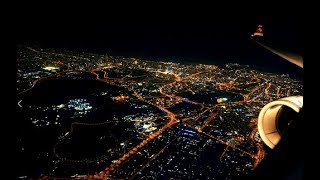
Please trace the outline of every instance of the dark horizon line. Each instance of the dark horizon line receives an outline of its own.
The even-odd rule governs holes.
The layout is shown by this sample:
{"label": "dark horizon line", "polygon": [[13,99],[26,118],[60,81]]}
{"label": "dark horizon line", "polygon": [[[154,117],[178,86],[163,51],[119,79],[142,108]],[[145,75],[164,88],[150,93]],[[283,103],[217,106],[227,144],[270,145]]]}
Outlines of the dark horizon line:
{"label": "dark horizon line", "polygon": [[203,64],[216,65],[219,67],[223,67],[229,63],[236,63],[242,65],[248,65],[253,68],[262,71],[266,72],[270,72],[280,74],[288,74],[294,78],[303,79],[303,70],[296,66],[273,54],[268,52],[261,48],[257,46],[257,47],[262,54],[258,55],[258,57],[238,57],[234,55],[227,56],[219,55],[200,55],[196,53],[185,53],[176,51],[174,52],[168,52],[165,54],[160,51],[150,51],[147,53],[141,53],[141,52],[132,50],[132,51],[107,48],[83,47],[62,47],[58,46],[54,47],[50,46],[44,46],[42,43],[36,45],[34,41],[27,44],[22,43],[17,45],[24,46],[29,45],[39,47],[37,48],[42,48],[58,50],[66,50],[74,52],[80,52],[98,54],[103,55],[108,54],[108,56],[121,56],[131,58],[138,58],[144,60],[174,62],[189,64]]}

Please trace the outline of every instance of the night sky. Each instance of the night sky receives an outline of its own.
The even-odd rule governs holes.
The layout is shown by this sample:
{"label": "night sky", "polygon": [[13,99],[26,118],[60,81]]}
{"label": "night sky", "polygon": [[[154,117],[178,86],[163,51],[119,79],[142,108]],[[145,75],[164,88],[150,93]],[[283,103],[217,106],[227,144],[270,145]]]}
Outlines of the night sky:
{"label": "night sky", "polygon": [[267,67],[289,71],[299,69],[286,61],[264,49],[250,40],[250,35],[255,31],[257,24],[263,24],[265,39],[275,47],[290,51],[299,54],[303,56],[302,17],[293,13],[285,13],[278,15],[260,15],[248,13],[247,15],[242,15],[245,13],[238,12],[231,15],[226,13],[215,13],[209,12],[205,13],[171,14],[165,12],[159,13],[141,12],[137,13],[130,11],[129,13],[113,11],[113,13],[100,14],[96,16],[78,15],[65,16],[57,14],[42,19],[35,12],[31,15],[22,16],[18,17],[16,39],[18,44],[26,42],[36,42],[44,46],[51,47],[76,49],[104,53],[108,53],[112,55],[120,55],[140,57],[174,58],[188,58],[192,61],[210,63],[220,62],[224,63],[229,62],[237,62],[243,64],[249,64]]}

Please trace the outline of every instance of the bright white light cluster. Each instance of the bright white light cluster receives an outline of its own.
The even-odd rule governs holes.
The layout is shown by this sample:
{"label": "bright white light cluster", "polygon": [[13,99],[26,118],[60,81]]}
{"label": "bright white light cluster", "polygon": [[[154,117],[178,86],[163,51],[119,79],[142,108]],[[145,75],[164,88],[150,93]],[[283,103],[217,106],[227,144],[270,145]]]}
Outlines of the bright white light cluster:
{"label": "bright white light cluster", "polygon": [[91,103],[86,102],[86,99],[75,99],[73,100],[69,100],[68,105],[67,103],[68,108],[73,108],[74,110],[81,111],[88,111],[93,108],[92,107],[90,104]]}

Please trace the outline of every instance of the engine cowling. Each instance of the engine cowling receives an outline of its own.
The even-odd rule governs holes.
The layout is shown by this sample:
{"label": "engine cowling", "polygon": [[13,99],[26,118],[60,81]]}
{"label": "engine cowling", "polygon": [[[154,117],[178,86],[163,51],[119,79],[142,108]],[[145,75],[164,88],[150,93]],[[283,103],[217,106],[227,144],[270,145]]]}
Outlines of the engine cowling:
{"label": "engine cowling", "polygon": [[303,106],[303,96],[289,96],[291,97],[282,98],[278,100],[269,103],[263,107],[259,114],[258,121],[258,129],[260,136],[263,141],[269,148],[273,149],[278,143],[285,132],[287,127],[291,124],[291,122],[298,118],[298,114]]}

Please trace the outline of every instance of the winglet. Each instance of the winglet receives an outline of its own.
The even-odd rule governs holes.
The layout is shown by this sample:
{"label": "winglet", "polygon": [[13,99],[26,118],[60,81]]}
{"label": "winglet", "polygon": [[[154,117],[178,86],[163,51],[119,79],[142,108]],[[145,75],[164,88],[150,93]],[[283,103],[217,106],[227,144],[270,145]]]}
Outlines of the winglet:
{"label": "winglet", "polygon": [[253,36],[263,36],[263,26],[262,25],[258,25],[257,29],[254,34],[250,35]]}

